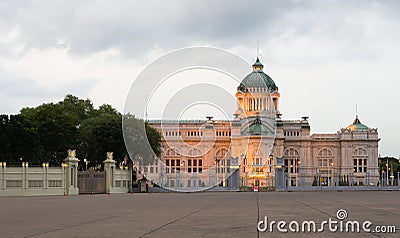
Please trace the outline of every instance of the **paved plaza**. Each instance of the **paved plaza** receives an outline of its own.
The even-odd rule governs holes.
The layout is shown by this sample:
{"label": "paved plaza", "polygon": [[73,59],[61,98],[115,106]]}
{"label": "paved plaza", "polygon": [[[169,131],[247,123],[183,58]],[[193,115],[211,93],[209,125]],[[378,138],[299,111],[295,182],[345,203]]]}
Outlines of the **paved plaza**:
{"label": "paved plaza", "polygon": [[[175,193],[100,195],[37,197],[0,197],[0,237],[232,237],[400,237],[400,192],[392,191],[370,191],[366,192],[275,192],[261,193],[251,192],[227,192]],[[370,221],[374,224],[370,228],[379,225],[395,225],[397,229],[397,234],[357,233],[331,233],[328,229],[322,233],[281,233],[274,228],[273,232],[257,232],[257,222],[267,216],[269,221],[298,221],[311,220],[318,222],[331,218],[337,220],[337,214],[338,209],[345,209],[348,215],[347,220]]]}

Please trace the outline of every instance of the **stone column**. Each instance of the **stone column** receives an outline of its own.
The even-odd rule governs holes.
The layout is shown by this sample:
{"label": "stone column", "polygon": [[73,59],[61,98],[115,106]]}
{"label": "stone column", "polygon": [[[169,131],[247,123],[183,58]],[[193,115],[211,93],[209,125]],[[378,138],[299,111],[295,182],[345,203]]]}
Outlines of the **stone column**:
{"label": "stone column", "polygon": [[79,159],[78,160],[75,156],[75,150],[68,150],[68,156],[64,161],[66,165],[65,164],[66,172],[66,193],[69,195],[77,195],[79,194],[79,190],[77,186],[77,171]]}
{"label": "stone column", "polygon": [[106,193],[111,193],[112,188],[114,188],[115,184],[114,185],[115,178],[114,180],[115,170],[115,166],[116,162],[117,161],[113,160],[113,152],[107,152],[107,158],[104,162],[104,167],[106,179]]}

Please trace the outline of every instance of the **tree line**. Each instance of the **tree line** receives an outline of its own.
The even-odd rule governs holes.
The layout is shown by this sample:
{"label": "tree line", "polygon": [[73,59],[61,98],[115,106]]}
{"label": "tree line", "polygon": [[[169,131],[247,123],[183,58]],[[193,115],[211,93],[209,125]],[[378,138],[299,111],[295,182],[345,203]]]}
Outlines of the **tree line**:
{"label": "tree line", "polygon": [[[114,160],[121,161],[125,156],[132,157],[139,155],[149,157],[153,153],[158,157],[161,152],[161,135],[144,121],[132,115],[123,115],[110,105],[104,104],[96,109],[90,99],[81,99],[72,95],[67,95],[64,100],[57,103],[46,103],[36,107],[29,107],[21,109],[19,114],[13,115],[0,115],[0,161],[5,162],[10,166],[18,165],[22,162],[27,162],[31,165],[40,165],[44,162],[48,162],[52,166],[59,166],[66,157],[67,149],[76,149],[76,155],[82,162],[85,158],[89,163],[88,167],[101,165],[106,158],[106,152],[110,151],[114,152]],[[149,141],[151,149],[139,146],[129,145],[136,149],[127,151],[124,140],[122,126],[122,119],[129,128],[129,136],[141,134],[139,132],[146,131],[145,140]]]}

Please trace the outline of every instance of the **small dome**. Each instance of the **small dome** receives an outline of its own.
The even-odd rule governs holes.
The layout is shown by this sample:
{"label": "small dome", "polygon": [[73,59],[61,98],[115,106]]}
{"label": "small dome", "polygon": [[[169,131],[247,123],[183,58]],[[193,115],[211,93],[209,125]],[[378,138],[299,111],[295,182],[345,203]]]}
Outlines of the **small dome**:
{"label": "small dome", "polygon": [[256,61],[253,65],[253,72],[252,72],[245,77],[244,78],[241,83],[237,90],[239,90],[246,93],[248,88],[267,88],[269,92],[272,92],[277,90],[278,88],[275,84],[275,82],[268,75],[263,72],[263,64],[259,61],[258,57]]}
{"label": "small dome", "polygon": [[352,124],[346,127],[346,129],[349,129],[353,131],[358,130],[367,130],[368,128],[369,127],[361,123],[358,117],[358,114]]}
{"label": "small dome", "polygon": [[272,135],[273,133],[267,126],[263,125],[260,118],[258,117],[256,117],[255,121],[247,128],[246,129],[244,132],[245,135]]}

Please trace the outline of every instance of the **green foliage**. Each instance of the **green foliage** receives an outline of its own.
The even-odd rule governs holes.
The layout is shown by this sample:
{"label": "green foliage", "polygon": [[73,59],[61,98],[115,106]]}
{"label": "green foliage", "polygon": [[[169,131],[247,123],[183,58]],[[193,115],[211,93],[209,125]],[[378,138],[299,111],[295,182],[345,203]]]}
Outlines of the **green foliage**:
{"label": "green foliage", "polygon": [[[19,115],[0,115],[0,161],[4,161],[11,165],[19,165],[21,161],[26,161],[33,165],[39,165],[43,162],[50,162],[50,165],[59,165],[66,156],[67,149],[76,149],[78,158],[82,160],[86,159],[90,161],[88,167],[92,166],[101,165],[106,158],[106,152],[110,151],[114,152],[114,159],[121,161],[127,154],[122,131],[122,116],[118,111],[108,104],[101,105],[98,109],[94,108],[92,102],[88,99],[80,99],[72,95],[67,95],[64,100],[57,103],[48,103],[32,108],[22,108]],[[146,124],[146,132],[149,134],[147,139],[150,143],[152,149],[157,156],[161,153],[160,145],[161,137],[155,129]],[[143,121],[130,116],[131,123],[137,126],[143,125]],[[142,153],[141,155],[147,156],[151,153]]]}
{"label": "green foliage", "polygon": [[133,158],[141,164],[145,164],[146,165],[152,163],[154,160],[155,156],[161,156],[161,136],[159,132],[155,129],[148,125],[147,123],[140,119],[136,119],[133,115],[128,114],[123,116],[123,129],[126,146],[130,154],[131,158]]}
{"label": "green foliage", "polygon": [[397,174],[400,170],[400,162],[399,160],[400,158],[390,157],[381,157],[383,158],[378,158],[379,169],[379,173],[382,174],[382,172],[387,173],[385,172],[389,171],[389,177],[393,171],[393,175],[396,179],[397,178]]}

